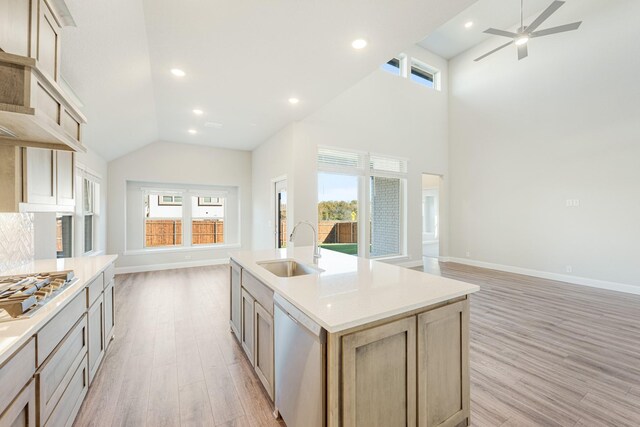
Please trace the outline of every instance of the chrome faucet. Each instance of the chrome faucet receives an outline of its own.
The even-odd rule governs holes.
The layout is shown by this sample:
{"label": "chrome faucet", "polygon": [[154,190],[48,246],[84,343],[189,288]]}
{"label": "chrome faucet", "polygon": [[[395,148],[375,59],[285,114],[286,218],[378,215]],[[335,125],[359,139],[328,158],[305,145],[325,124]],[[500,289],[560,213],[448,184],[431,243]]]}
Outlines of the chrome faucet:
{"label": "chrome faucet", "polygon": [[294,227],[290,235],[289,242],[293,242],[295,237],[298,226],[303,225],[308,225],[312,229],[313,233],[313,248],[314,246],[313,260],[314,264],[318,264],[318,259],[321,258],[320,248],[317,241],[317,234],[316,229],[312,223],[308,221],[299,221]]}

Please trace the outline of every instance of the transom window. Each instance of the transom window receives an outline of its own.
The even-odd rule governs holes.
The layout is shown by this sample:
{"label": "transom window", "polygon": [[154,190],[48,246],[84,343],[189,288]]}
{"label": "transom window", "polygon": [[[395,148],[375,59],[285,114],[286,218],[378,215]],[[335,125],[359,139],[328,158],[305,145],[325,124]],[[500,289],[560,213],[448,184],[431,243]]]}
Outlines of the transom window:
{"label": "transom window", "polygon": [[438,90],[440,90],[440,71],[413,57],[409,58],[403,54],[391,59],[381,66],[381,69],[392,74],[405,78],[407,78],[411,81],[426,87]]}

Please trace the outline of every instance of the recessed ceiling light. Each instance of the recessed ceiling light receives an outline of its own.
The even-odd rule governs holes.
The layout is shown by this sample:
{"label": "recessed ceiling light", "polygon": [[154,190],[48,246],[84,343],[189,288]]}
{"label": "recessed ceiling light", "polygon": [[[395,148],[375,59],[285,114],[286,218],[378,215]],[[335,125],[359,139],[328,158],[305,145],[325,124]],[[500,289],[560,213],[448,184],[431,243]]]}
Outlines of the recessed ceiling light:
{"label": "recessed ceiling light", "polygon": [[519,46],[526,44],[529,40],[529,37],[525,36],[523,36],[516,39],[515,44]]}
{"label": "recessed ceiling light", "polygon": [[362,49],[367,46],[367,41],[363,39],[357,39],[352,42],[352,47],[355,49]]}
{"label": "recessed ceiling light", "polygon": [[183,70],[175,68],[174,68],[170,70],[173,75],[177,77],[184,77],[186,74]]}
{"label": "recessed ceiling light", "polygon": [[213,122],[206,122],[204,125],[205,127],[210,128],[216,128],[218,129],[222,127],[223,126],[221,123]]}
{"label": "recessed ceiling light", "polygon": [[192,110],[194,114],[199,116],[204,114],[203,110],[199,109],[194,109]]}
{"label": "recessed ceiling light", "polygon": [[468,29],[472,27],[475,24],[471,21],[469,21],[464,24],[464,27]]}
{"label": "recessed ceiling light", "polygon": [[294,105],[299,103],[299,99],[294,97],[288,99],[289,103],[290,103]]}
{"label": "recessed ceiling light", "polygon": [[194,129],[190,129],[189,128],[188,133],[193,135],[197,134],[197,131]]}

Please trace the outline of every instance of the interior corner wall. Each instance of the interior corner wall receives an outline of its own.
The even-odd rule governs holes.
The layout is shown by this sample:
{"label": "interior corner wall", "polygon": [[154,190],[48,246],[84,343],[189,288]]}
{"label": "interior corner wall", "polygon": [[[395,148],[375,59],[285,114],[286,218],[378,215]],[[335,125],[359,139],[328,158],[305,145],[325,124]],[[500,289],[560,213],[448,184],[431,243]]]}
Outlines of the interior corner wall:
{"label": "interior corner wall", "polygon": [[143,218],[126,217],[127,181],[133,181],[149,183],[182,184],[238,187],[240,202],[240,240],[237,249],[249,249],[251,245],[251,196],[251,152],[196,145],[171,143],[158,141],[114,160],[109,163],[109,200],[108,213],[109,236],[108,253],[120,255],[115,265],[122,271],[143,271],[220,263],[228,259],[230,250],[237,248],[203,248],[165,251],[128,251],[126,247],[126,228],[135,226],[134,222],[141,223]]}
{"label": "interior corner wall", "polygon": [[[309,116],[294,124],[293,163],[293,186],[295,194],[292,198],[296,219],[317,222],[317,167],[316,158],[318,145],[323,145],[404,157],[408,159],[407,211],[407,262],[422,262],[422,218],[421,189],[422,172],[444,175],[443,188],[445,192],[448,179],[448,81],[447,61],[417,46],[413,46],[404,52],[440,70],[442,75],[442,91],[437,91],[378,69]],[[301,245],[311,245],[311,236],[305,233],[300,235],[296,244]],[[443,203],[442,217],[447,218],[447,204]],[[443,231],[443,250],[446,254],[446,231]]]}
{"label": "interior corner wall", "polygon": [[[275,218],[274,179],[287,176],[287,192],[288,200],[292,200],[294,191],[293,180],[293,144],[295,123],[292,123],[278,132],[258,147],[252,153],[252,187],[253,237],[252,241],[253,249],[267,249],[275,247]],[[292,226],[294,219],[294,209],[290,204],[287,208],[287,217],[288,225]]]}
{"label": "interior corner wall", "polygon": [[[472,59],[498,45],[501,40],[491,39],[450,61],[450,116],[451,224],[450,230],[451,256],[463,260],[586,279],[603,283],[640,286],[640,266],[637,243],[640,239],[640,83],[640,44],[631,41],[640,40],[640,2],[633,0],[583,0],[568,3],[544,24],[549,27],[579,20],[584,20],[580,30],[529,40],[529,58],[517,61],[515,48],[509,47],[477,63]],[[579,200],[579,206],[567,206],[567,200]]]}

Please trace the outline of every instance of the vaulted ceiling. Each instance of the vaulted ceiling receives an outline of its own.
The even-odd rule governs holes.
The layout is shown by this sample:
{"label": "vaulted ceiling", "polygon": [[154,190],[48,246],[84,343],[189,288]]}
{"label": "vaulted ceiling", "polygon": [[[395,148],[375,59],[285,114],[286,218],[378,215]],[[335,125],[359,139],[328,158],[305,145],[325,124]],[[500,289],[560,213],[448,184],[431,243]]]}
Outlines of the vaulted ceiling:
{"label": "vaulted ceiling", "polygon": [[[282,0],[262,1],[238,0],[115,0],[95,2],[66,0],[78,26],[64,29],[61,73],[83,104],[83,109],[89,120],[84,135],[87,145],[109,160],[158,140],[251,150],[289,122],[303,118],[373,71],[386,60],[427,35],[472,4],[475,0],[327,0],[321,1]],[[368,46],[361,50],[352,49],[351,42],[358,38],[367,39]],[[183,69],[187,75],[178,79],[169,72],[173,68]],[[294,106],[287,101],[293,96],[301,101]],[[197,108],[205,112],[201,117],[192,112]]]}

